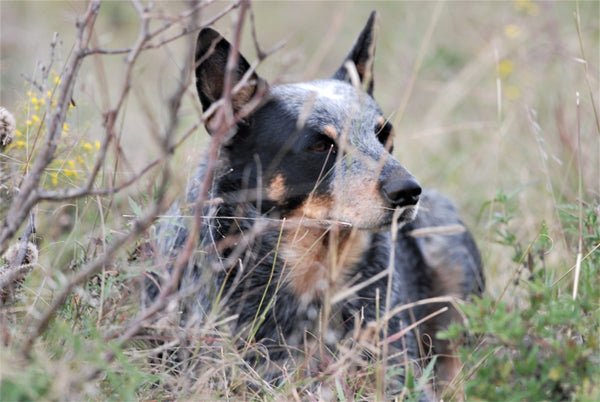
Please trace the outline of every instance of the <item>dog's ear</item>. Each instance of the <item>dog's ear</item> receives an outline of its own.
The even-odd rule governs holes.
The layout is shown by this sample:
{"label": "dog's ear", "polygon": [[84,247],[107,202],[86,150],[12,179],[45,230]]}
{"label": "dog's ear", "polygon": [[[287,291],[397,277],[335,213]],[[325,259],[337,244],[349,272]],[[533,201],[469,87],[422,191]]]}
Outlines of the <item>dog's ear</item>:
{"label": "dog's ear", "polygon": [[[195,60],[196,88],[204,111],[208,109],[212,103],[218,100],[222,97],[224,89],[227,61],[232,48],[231,44],[216,31],[210,28],[204,28],[198,35],[196,47]],[[259,88],[266,87],[266,82],[253,72],[242,87],[232,95],[232,103],[234,114],[243,108],[253,97]],[[250,69],[250,65],[242,55],[238,53],[237,65],[232,77],[232,90]]]}
{"label": "dog's ear", "polygon": [[373,94],[373,63],[375,54],[376,24],[378,17],[377,12],[373,11],[370,15],[368,20],[353,47],[347,56],[342,65],[333,76],[333,78],[345,81],[351,82],[350,74],[345,64],[349,61],[355,65],[360,81],[367,93]]}

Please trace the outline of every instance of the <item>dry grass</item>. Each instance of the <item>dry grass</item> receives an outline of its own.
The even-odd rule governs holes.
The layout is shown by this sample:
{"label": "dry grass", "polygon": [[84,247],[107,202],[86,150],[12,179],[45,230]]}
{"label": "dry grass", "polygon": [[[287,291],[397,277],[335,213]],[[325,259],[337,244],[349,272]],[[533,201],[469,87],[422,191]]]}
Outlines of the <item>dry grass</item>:
{"label": "dry grass", "polygon": [[[30,212],[34,213],[39,257],[15,304],[0,308],[0,382],[4,380],[2,396],[29,399],[213,399],[217,398],[262,399],[369,399],[377,395],[380,361],[360,359],[363,350],[379,353],[365,333],[359,342],[340,345],[340,358],[314,368],[309,359],[285,370],[291,380],[275,388],[242,358],[235,345],[240,336],[228,332],[228,315],[215,310],[207,322],[190,323],[187,329],[178,328],[172,295],[162,301],[160,321],[139,314],[139,290],[144,270],[157,268],[147,254],[144,240],[152,240],[152,223],[182,191],[207,142],[194,89],[189,80],[189,35],[179,36],[186,25],[194,23],[188,2],[158,2],[149,14],[136,2],[103,2],[93,31],[77,35],[74,20],[86,12],[84,2],[5,2],[1,3],[2,57],[0,105],[13,112],[22,136],[0,152],[1,250],[23,235]],[[565,229],[564,206],[577,205],[577,213],[598,203],[600,191],[600,135],[597,118],[600,56],[599,4],[592,1],[544,3],[522,0],[507,2],[330,2],[314,3],[258,2],[251,5],[260,47],[270,50],[285,42],[284,47],[260,63],[259,73],[274,83],[319,78],[334,72],[373,8],[381,14],[375,74],[375,97],[396,128],[395,155],[424,185],[440,189],[456,201],[484,256],[489,295],[516,308],[527,304],[512,282],[526,274],[527,261],[536,261],[556,279],[566,273],[560,284],[571,293],[574,274],[567,271],[599,252],[597,248],[582,250],[583,226],[575,233]],[[200,9],[195,26],[225,12],[215,25],[231,38],[236,10],[226,13],[231,3],[211,2]],[[37,182],[27,180],[37,158],[44,158],[43,143],[54,134],[59,155],[41,168]],[[71,64],[78,36],[93,48],[112,49],[85,57],[80,67]],[[245,27],[241,48],[247,56],[256,55],[249,22]],[[49,90],[46,105],[37,112],[28,91],[38,94],[39,103]],[[42,114],[54,100],[69,112]],[[543,236],[551,246],[536,255],[534,244]],[[71,73],[73,80],[72,95],[63,85]],[[139,32],[158,32],[150,41]],[[30,193],[15,191],[30,182]],[[6,231],[6,222],[13,222],[13,231]],[[65,74],[69,66],[79,71]],[[168,358],[174,350],[179,359]]]}

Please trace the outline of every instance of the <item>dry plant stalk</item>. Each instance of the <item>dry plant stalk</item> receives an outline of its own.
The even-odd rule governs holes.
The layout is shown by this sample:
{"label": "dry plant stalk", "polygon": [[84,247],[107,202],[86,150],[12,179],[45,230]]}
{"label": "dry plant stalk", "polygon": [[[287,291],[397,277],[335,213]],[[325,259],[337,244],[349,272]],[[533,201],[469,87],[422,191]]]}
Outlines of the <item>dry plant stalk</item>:
{"label": "dry plant stalk", "polygon": [[[99,48],[95,43],[95,26],[102,0],[92,0],[76,24],[77,30],[74,48],[61,74],[55,105],[47,98],[46,123],[46,132],[39,150],[4,218],[0,230],[0,251],[6,250],[33,209],[42,201],[60,201],[81,199],[92,196],[106,195],[111,196],[138,182],[149,172],[153,171],[160,176],[155,197],[142,215],[133,221],[131,229],[115,237],[113,241],[106,244],[102,252],[69,277],[53,297],[48,306],[32,324],[22,343],[21,351],[23,356],[29,356],[36,339],[43,334],[55,313],[60,309],[74,289],[108,266],[122,249],[141,237],[167,207],[164,197],[171,180],[169,163],[175,149],[187,138],[213,113],[219,124],[219,130],[212,140],[210,161],[214,167],[219,148],[228,130],[240,116],[233,116],[231,112],[232,68],[228,69],[229,80],[219,107],[206,113],[180,138],[175,138],[179,128],[179,109],[190,83],[195,49],[195,33],[238,8],[240,9],[236,30],[235,47],[239,48],[241,29],[249,4],[247,0],[241,0],[225,6],[217,15],[200,24],[200,11],[209,3],[197,0],[190,1],[188,9],[175,18],[163,20],[163,25],[153,30],[150,24],[155,15],[151,13],[151,5],[145,5],[136,0],[131,1],[140,24],[137,39],[130,48],[113,50]],[[117,124],[125,112],[125,103],[132,87],[133,72],[140,55],[146,50],[157,48],[184,37],[187,45],[177,85],[167,101],[167,124],[158,137],[161,153],[159,157],[143,166],[141,170],[123,179],[120,183],[115,180],[103,187],[97,187],[99,174],[108,163],[109,150],[113,147],[119,156],[122,151],[119,141]],[[107,104],[103,113],[103,137],[96,160],[86,181],[81,187],[61,190],[45,190],[40,184],[43,172],[56,157],[57,140],[60,136],[82,65],[86,59],[123,53],[125,57],[123,80],[119,87],[116,101],[112,104]],[[202,220],[198,215],[194,220],[194,231],[174,267],[173,276],[151,308],[130,323],[119,338],[121,344],[131,339],[152,316],[163,309],[175,290],[185,263],[196,245],[196,238]],[[51,58],[49,66],[43,68],[42,83],[46,81],[53,60],[57,39],[55,34],[51,47]],[[210,174],[206,177],[197,203],[201,206],[205,199],[211,179]],[[159,37],[170,28],[182,26],[181,31],[166,38]],[[99,373],[96,369],[85,376],[92,379]],[[232,53],[229,65],[233,67],[237,51]],[[269,55],[261,50],[259,54],[260,60]],[[110,362],[115,356],[109,352],[105,357]],[[114,335],[107,333],[106,340],[111,339]]]}
{"label": "dry plant stalk", "polygon": [[[266,52],[259,47],[253,25],[252,32],[258,59],[235,86],[234,80],[244,21],[251,11],[249,0],[240,0],[228,5],[212,19],[200,24],[199,15],[206,2],[191,0],[189,9],[175,18],[166,20],[162,26],[154,30],[150,28],[153,17],[150,6],[146,6],[137,0],[131,0],[140,24],[137,39],[130,48],[113,50],[99,48],[95,43],[95,25],[102,0],[91,0],[86,11],[77,23],[77,37],[72,54],[62,73],[55,107],[46,111],[46,133],[43,144],[10,207],[0,229],[0,251],[5,250],[33,209],[42,201],[64,201],[104,195],[111,196],[140,181],[151,171],[159,172],[156,195],[142,215],[133,220],[131,229],[115,236],[111,242],[104,243],[103,251],[67,278],[47,306],[33,322],[21,345],[21,355],[29,358],[35,343],[44,332],[53,318],[76,288],[107,267],[123,249],[142,236],[167,207],[165,197],[172,176],[169,164],[175,149],[201,125],[208,121],[214,129],[209,146],[206,170],[195,204],[191,228],[186,240],[174,263],[168,280],[164,282],[155,300],[134,319],[119,328],[120,336],[108,330],[103,335],[106,341],[117,339],[116,343],[121,346],[133,339],[150,320],[165,309],[170,302],[185,296],[176,293],[184,271],[198,246],[198,237],[202,228],[204,206],[209,203],[208,196],[218,162],[219,151],[232,127],[251,112],[261,102],[264,91],[258,94],[243,108],[235,114],[231,96],[245,86],[259,63],[279,48]],[[167,101],[167,124],[156,137],[160,143],[160,156],[146,164],[139,171],[117,182],[116,177],[107,186],[97,187],[98,177],[108,162],[109,151],[113,146],[118,157],[123,156],[118,131],[118,124],[123,115],[127,98],[131,91],[134,68],[143,51],[160,47],[180,38],[185,38],[188,44],[176,86]],[[117,54],[125,55],[124,73],[115,102],[104,106],[103,119],[103,137],[96,160],[85,183],[78,188],[59,190],[45,190],[40,185],[42,174],[56,157],[57,139],[60,135],[82,65],[86,59]],[[238,8],[231,50],[228,57],[222,96],[201,118],[178,139],[180,106],[189,86],[195,51],[195,32],[230,13]],[[388,285],[384,316],[380,323],[386,323],[402,310],[392,307],[390,297],[391,293],[394,253],[392,248],[388,270],[368,280],[333,294],[327,294],[323,318],[327,320],[329,306],[341,301],[351,294],[387,276]],[[400,338],[419,324],[444,311],[445,307],[397,333],[388,335],[387,325],[383,325],[383,335],[381,361],[377,375],[379,397],[383,399],[387,380],[385,376],[390,352],[387,345],[392,341]],[[459,233],[465,230],[461,225],[418,229],[411,233],[415,237],[435,234],[448,234]],[[81,375],[86,382],[101,375],[101,368],[94,367]],[[183,26],[182,31],[165,39],[158,37],[170,28],[179,25]],[[343,222],[320,221],[308,222],[317,226],[349,225]],[[454,299],[437,298],[419,302],[423,304],[441,302],[455,303]],[[108,351],[102,356],[109,363],[116,357],[114,352]],[[356,70],[352,64],[349,72],[354,82],[358,81]],[[51,65],[57,40],[55,35],[51,48]],[[391,228],[394,242],[398,227],[394,223]],[[440,4],[431,26],[432,31],[439,13]],[[407,310],[418,303],[400,307]],[[50,69],[45,68],[43,83]],[[261,226],[257,224],[256,235],[260,234]],[[397,223],[398,209],[392,222]],[[289,225],[299,224],[290,220]],[[381,160],[379,171],[384,166]]]}

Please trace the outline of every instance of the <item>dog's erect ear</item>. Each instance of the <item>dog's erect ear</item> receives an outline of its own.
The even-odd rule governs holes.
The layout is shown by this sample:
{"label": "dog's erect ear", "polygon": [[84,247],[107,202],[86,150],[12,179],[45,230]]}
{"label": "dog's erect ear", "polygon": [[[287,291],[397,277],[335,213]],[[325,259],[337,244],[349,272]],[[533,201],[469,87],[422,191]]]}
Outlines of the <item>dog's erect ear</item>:
{"label": "dog's erect ear", "polygon": [[346,66],[347,61],[353,62],[356,68],[360,81],[368,94],[373,94],[373,63],[375,54],[376,24],[378,17],[377,12],[373,11],[370,15],[368,20],[353,47],[344,61],[342,65],[333,76],[332,78],[350,82],[350,75]]}
{"label": "dog's erect ear", "polygon": [[[232,48],[231,44],[216,31],[210,28],[204,28],[199,34],[197,39],[195,59],[196,88],[204,111],[208,109],[212,103],[222,98],[225,82],[227,61]],[[234,113],[243,108],[252,98],[259,88],[267,85],[254,71],[248,79],[244,86],[231,96]],[[237,65],[232,78],[232,88],[236,86],[250,69],[250,65],[242,55],[238,53]]]}

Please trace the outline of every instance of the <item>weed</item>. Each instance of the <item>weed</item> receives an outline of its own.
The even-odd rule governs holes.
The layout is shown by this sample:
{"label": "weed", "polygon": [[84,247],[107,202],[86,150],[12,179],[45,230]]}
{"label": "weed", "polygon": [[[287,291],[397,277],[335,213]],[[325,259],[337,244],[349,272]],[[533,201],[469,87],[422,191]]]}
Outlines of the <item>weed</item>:
{"label": "weed", "polygon": [[[467,396],[489,400],[594,400],[600,398],[600,367],[597,352],[600,342],[599,331],[600,313],[600,255],[597,251],[600,244],[600,227],[598,223],[598,205],[589,205],[585,212],[585,234],[584,250],[588,253],[582,262],[579,292],[574,300],[568,289],[572,287],[564,274],[560,279],[543,262],[543,253],[549,250],[547,228],[543,225],[537,240],[518,258],[518,262],[527,266],[527,277],[517,276],[512,284],[507,285],[521,292],[521,303],[487,296],[462,307],[469,321],[466,326],[457,325],[445,332],[444,338],[458,340],[466,334],[474,341],[467,348],[463,348],[461,354],[467,368],[464,380]],[[565,232],[576,236],[579,222],[574,212],[578,208],[574,205],[566,205],[561,208]],[[517,251],[522,249],[514,239],[506,243],[507,235],[501,232],[500,237],[503,244],[512,245]]]}
{"label": "weed", "polygon": [[[201,2],[195,10],[188,2],[170,2],[168,11],[160,4],[105,2],[94,12],[81,9],[85,3],[2,2],[2,105],[14,114],[14,119],[0,118],[0,249],[7,250],[26,233],[27,221],[33,212],[39,258],[14,300],[0,306],[0,400],[120,400],[309,399],[373,400],[382,393],[377,384],[404,374],[407,385],[397,398],[414,400],[431,375],[431,362],[418,377],[407,364],[382,364],[377,354],[377,343],[364,328],[356,343],[340,343],[336,357],[317,366],[311,358],[320,345],[305,351],[306,360],[284,370],[286,377],[278,386],[267,383],[239,350],[262,354],[261,347],[230,331],[231,316],[217,307],[206,317],[180,325],[179,294],[170,294],[150,319],[140,305],[140,290],[147,274],[163,268],[154,258],[152,223],[181,190],[208,135],[195,132],[202,118],[189,81],[193,47],[186,47],[188,36],[200,27],[195,11],[202,10],[202,21],[230,29],[230,19],[219,21],[240,3]],[[415,4],[404,2],[365,3],[343,2],[301,6],[278,2],[253,3],[258,38],[270,45],[290,27],[290,43],[276,57],[268,58],[257,68],[278,72],[284,82],[308,75],[296,60],[308,61],[311,71],[333,71],[342,56],[330,44],[350,36],[346,30],[361,24],[371,8],[379,8],[384,25],[399,28],[381,30],[376,94],[398,130],[396,153],[424,185],[440,188],[457,200],[483,251],[489,294],[462,307],[467,323],[451,327],[443,336],[468,344],[460,351],[465,367],[455,385],[457,399],[463,387],[468,400],[599,400],[600,298],[599,136],[597,114],[599,53],[598,2],[540,2],[517,0],[506,2]],[[61,66],[60,41],[52,40],[50,62],[37,66],[24,89],[21,75],[48,53],[48,39],[54,31],[64,32],[68,56]],[[70,13],[81,15],[75,35],[70,30]],[[581,91],[580,105],[571,100]]]}

